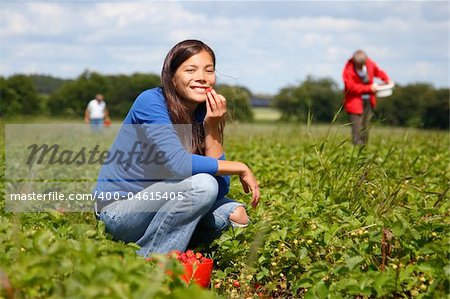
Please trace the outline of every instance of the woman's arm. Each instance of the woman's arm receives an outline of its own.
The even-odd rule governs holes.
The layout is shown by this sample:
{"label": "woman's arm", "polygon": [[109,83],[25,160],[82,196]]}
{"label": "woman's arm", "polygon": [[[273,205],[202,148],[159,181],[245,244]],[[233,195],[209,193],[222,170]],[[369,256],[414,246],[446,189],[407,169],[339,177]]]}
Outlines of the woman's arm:
{"label": "woman's arm", "polygon": [[222,136],[223,132],[221,130],[224,122],[224,118],[226,114],[226,99],[221,95],[217,94],[215,90],[211,89],[211,91],[207,92],[206,108],[207,110],[206,115],[204,120],[205,140],[205,155],[209,157],[220,158],[223,154]]}
{"label": "woman's arm", "polygon": [[205,156],[216,158],[220,158],[223,154],[223,148],[220,133],[218,127],[206,128],[205,126]]}
{"label": "woman's arm", "polygon": [[[226,99],[221,95],[216,93],[214,89],[207,93],[207,111],[204,122],[205,136],[205,155],[210,157],[219,158],[223,155],[222,136],[221,128],[220,127],[224,121],[224,118],[226,114]],[[234,161],[218,160],[218,170],[216,175],[239,175],[239,177],[245,193],[252,192],[252,199],[251,203],[253,207],[256,207],[259,201],[260,194],[258,182],[248,166],[243,163]]]}
{"label": "woman's arm", "polygon": [[258,204],[260,196],[259,185],[255,177],[248,166],[241,162],[234,161],[218,160],[218,168],[217,175],[239,175],[240,181],[243,187],[245,193],[252,192],[252,199],[251,203],[253,207],[256,207]]}

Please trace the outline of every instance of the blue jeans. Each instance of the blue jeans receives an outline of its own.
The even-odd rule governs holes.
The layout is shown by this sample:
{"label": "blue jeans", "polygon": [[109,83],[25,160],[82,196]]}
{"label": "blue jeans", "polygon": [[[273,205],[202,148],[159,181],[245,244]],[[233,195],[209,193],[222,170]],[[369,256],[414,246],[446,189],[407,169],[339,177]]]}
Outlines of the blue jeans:
{"label": "blue jeans", "polygon": [[97,133],[101,132],[103,129],[103,124],[104,120],[102,119],[90,119],[90,123],[92,132]]}
{"label": "blue jeans", "polygon": [[[209,242],[220,235],[220,233],[231,225],[229,217],[235,208],[243,205],[226,198],[217,199],[218,191],[218,184],[215,178],[208,174],[198,174],[179,182],[158,182],[138,193],[131,199],[119,200],[112,203],[103,208],[98,215],[99,219],[105,223],[106,229],[115,239],[127,242],[136,242],[141,248],[136,252],[140,255],[147,256],[152,253],[166,253],[173,250],[185,251],[190,243],[195,244]],[[178,197],[181,193],[182,199],[164,200],[148,200],[150,198],[155,198],[158,191],[160,195],[165,193],[169,197]],[[143,200],[144,196],[148,199]]]}

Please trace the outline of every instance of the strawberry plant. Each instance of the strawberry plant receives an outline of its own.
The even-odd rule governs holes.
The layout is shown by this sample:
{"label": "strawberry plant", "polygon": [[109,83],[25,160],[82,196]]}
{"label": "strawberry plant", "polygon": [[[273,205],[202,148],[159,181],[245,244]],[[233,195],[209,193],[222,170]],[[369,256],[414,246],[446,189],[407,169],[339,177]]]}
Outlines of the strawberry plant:
{"label": "strawberry plant", "polygon": [[[249,164],[259,180],[262,196],[260,205],[255,209],[247,207],[251,221],[248,227],[230,229],[206,248],[194,248],[214,260],[210,291],[202,289],[195,283],[188,284],[180,278],[185,270],[182,263],[200,264],[206,259],[197,252],[173,253],[174,257],[154,256],[156,262],[148,262],[135,254],[136,245],[114,241],[104,230],[104,226],[96,221],[92,213],[68,213],[63,210],[34,213],[13,213],[5,211],[5,198],[0,199],[0,296],[7,298],[319,298],[445,298],[449,296],[450,220],[450,157],[448,153],[449,135],[445,132],[422,131],[373,127],[369,146],[355,148],[348,140],[350,128],[337,126],[304,126],[281,124],[232,124],[227,127],[225,142],[227,158],[241,160]],[[242,191],[238,179],[232,178],[230,197],[247,204],[251,198]],[[0,186],[3,195],[8,182],[4,176],[5,156],[2,151],[0,163]],[[5,141],[0,138],[1,152]]]}
{"label": "strawberry plant", "polygon": [[[396,130],[388,132],[384,129],[374,130],[370,144],[364,148],[354,147],[346,141],[348,131],[341,132],[339,127],[305,127],[257,125],[247,131],[234,130],[233,136],[228,139],[227,147],[236,150],[236,157],[249,162],[261,183],[262,197],[261,206],[256,210],[249,209],[252,221],[248,229],[227,231],[213,246],[218,264],[214,276],[218,293],[233,297],[345,298],[352,297],[445,297],[449,291],[448,269],[439,265],[449,265],[449,202],[450,158],[446,151],[449,139],[444,133]],[[238,182],[234,181],[231,198],[246,198],[239,188]],[[232,282],[237,279],[241,288],[236,288]],[[245,137],[249,130],[253,133],[250,138]],[[233,150],[229,158],[234,159]]]}

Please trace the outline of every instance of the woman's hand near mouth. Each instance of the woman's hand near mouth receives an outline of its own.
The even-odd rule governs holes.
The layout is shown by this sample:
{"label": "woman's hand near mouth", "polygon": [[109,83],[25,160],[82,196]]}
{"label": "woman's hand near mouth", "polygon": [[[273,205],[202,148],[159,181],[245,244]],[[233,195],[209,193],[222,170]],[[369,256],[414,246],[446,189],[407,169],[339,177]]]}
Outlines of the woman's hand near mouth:
{"label": "woman's hand near mouth", "polygon": [[203,123],[205,132],[205,152],[206,156],[217,158],[221,157],[223,153],[221,132],[220,128],[224,123],[227,110],[226,105],[226,99],[221,94],[217,94],[215,90],[210,87],[206,89],[206,115]]}
{"label": "woman's hand near mouth", "polygon": [[227,110],[225,97],[219,94],[217,94],[215,90],[209,87],[206,90],[206,106],[207,110],[206,115],[204,121],[204,125],[205,129],[209,128],[210,129],[218,126],[220,122],[224,120]]}

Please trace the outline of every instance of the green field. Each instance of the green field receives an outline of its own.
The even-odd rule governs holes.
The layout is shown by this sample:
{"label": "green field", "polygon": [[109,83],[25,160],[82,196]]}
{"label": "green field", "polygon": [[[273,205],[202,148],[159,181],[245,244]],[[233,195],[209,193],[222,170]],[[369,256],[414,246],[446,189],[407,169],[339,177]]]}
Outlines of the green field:
{"label": "green field", "polygon": [[274,108],[266,107],[253,107],[252,109],[254,116],[254,120],[257,121],[276,121],[280,119],[281,115],[280,111]]}
{"label": "green field", "polygon": [[[449,296],[450,258],[450,206],[449,195],[450,175],[449,134],[445,132],[379,127],[372,128],[370,144],[365,148],[355,147],[349,142],[350,128],[346,125],[316,125],[310,126],[267,122],[252,124],[229,124],[226,131],[225,147],[228,159],[243,161],[252,168],[260,183],[262,198],[257,209],[248,208],[252,223],[246,228],[227,231],[208,248],[197,248],[215,260],[211,290],[204,292],[194,286],[185,287],[183,282],[166,274],[164,267],[176,271],[180,268],[175,262],[161,258],[161,264],[149,263],[135,255],[136,246],[112,241],[102,225],[97,223],[92,213],[64,213],[53,211],[42,213],[12,213],[4,211],[5,199],[1,200],[0,229],[0,297],[10,298],[307,298],[445,298]],[[233,178],[230,197],[247,204],[251,196],[244,194],[237,178]],[[4,141],[2,136],[0,166],[5,166]],[[1,188],[5,191],[5,178],[2,170]]]}

